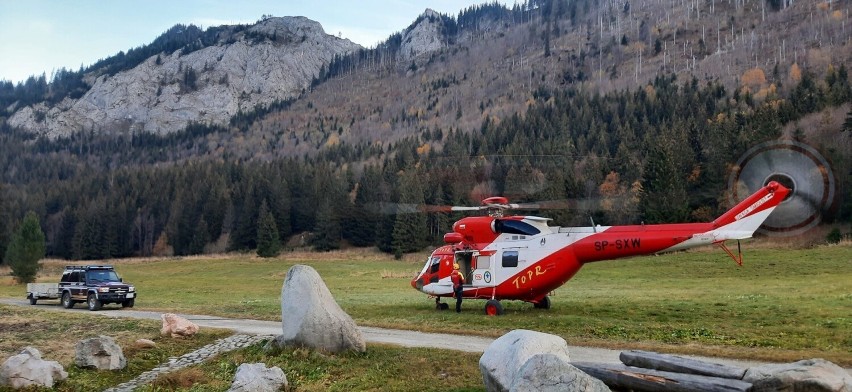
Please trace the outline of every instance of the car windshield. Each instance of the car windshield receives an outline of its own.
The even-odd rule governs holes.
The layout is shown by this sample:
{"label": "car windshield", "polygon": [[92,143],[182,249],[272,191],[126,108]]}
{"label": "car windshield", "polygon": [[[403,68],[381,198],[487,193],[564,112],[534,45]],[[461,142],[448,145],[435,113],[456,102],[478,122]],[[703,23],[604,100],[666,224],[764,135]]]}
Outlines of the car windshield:
{"label": "car windshield", "polygon": [[109,270],[94,270],[89,272],[88,277],[90,281],[107,282],[119,282],[120,280],[117,275],[115,271]]}

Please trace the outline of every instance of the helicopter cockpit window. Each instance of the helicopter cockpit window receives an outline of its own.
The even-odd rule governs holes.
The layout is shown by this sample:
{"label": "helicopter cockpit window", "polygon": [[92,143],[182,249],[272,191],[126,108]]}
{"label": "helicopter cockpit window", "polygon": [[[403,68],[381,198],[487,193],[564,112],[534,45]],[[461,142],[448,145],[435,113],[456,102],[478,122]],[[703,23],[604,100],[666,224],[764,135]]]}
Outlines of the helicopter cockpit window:
{"label": "helicopter cockpit window", "polygon": [[437,273],[439,269],[440,263],[440,258],[438,257],[432,257],[431,260],[430,273]]}
{"label": "helicopter cockpit window", "polygon": [[494,231],[497,233],[528,235],[532,236],[540,233],[539,229],[525,222],[517,220],[509,219],[502,220],[497,218],[494,222]]}
{"label": "helicopter cockpit window", "polygon": [[502,255],[502,267],[518,267],[518,251],[504,251]]}

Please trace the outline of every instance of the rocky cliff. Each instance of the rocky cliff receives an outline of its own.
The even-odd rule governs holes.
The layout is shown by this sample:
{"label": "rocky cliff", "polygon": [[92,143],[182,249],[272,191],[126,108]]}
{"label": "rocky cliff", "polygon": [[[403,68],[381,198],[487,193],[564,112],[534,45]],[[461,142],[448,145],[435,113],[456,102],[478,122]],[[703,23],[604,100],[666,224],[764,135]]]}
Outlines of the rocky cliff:
{"label": "rocky cliff", "polygon": [[87,93],[78,99],[66,99],[51,108],[43,103],[20,109],[7,121],[11,125],[53,138],[84,130],[115,132],[140,131],[162,134],[181,130],[190,122],[225,124],[236,112],[251,110],[257,106],[295,97],[308,87],[323,65],[327,65],[334,56],[357,50],[360,45],[326,34],[320,24],[303,17],[267,18],[245,29],[235,29],[220,38],[217,44],[185,54],[178,50],[170,55],[153,56],[134,68],[111,76],[105,75],[98,76]]}
{"label": "rocky cliff", "polygon": [[400,60],[409,60],[421,54],[438,50],[443,47],[445,38],[442,31],[442,16],[434,10],[427,9],[416,21],[403,32],[399,55]]}

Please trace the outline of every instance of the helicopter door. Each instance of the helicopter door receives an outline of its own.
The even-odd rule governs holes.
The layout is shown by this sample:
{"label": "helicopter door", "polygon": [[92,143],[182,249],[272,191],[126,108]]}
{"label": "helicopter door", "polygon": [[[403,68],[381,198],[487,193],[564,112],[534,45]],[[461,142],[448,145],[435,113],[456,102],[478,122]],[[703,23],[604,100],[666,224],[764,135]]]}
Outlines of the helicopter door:
{"label": "helicopter door", "polygon": [[465,279],[464,286],[471,285],[472,282],[471,279],[473,268],[473,253],[469,252],[456,252],[454,262],[459,264],[459,269]]}
{"label": "helicopter door", "polygon": [[472,270],[470,283],[474,286],[483,287],[490,287],[494,285],[494,264],[492,259],[492,255],[474,254],[472,258]]}

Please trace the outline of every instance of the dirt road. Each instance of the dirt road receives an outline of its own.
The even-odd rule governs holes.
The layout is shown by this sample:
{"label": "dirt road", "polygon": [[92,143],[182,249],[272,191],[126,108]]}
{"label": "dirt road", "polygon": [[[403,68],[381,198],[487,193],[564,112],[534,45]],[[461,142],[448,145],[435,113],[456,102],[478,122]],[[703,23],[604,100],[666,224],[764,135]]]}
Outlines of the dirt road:
{"label": "dirt road", "polygon": [[[391,344],[407,347],[425,347],[456,350],[471,352],[483,352],[495,339],[485,337],[432,333],[369,327],[360,327],[367,342]],[[282,332],[281,322],[244,319],[235,319],[201,315],[177,314],[203,327],[231,329],[238,333],[265,335],[276,335]],[[160,320],[161,312],[122,309],[113,305],[96,312],[90,312],[81,305],[76,309],[65,309],[52,300],[32,307],[41,310],[79,312],[96,316],[120,318],[132,318]],[[569,352],[572,361],[620,363],[618,356],[621,351],[615,350],[576,346],[569,346]],[[758,362],[690,356],[693,358],[735,366],[748,367],[763,364]],[[19,306],[32,306],[25,300],[2,298],[0,303]]]}

